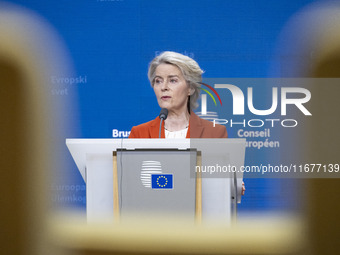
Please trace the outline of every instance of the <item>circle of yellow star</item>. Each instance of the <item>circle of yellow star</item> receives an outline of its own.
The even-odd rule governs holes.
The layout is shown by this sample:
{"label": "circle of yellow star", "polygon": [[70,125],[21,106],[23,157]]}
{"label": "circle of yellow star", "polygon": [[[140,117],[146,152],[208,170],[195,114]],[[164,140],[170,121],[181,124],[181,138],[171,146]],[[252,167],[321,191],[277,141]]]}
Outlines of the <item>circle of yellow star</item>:
{"label": "circle of yellow star", "polygon": [[[158,186],[163,188],[163,187],[167,186],[168,182],[168,179],[163,175],[162,175],[158,177],[156,181],[156,182]],[[159,181],[162,179],[166,180],[165,181],[165,183],[164,184],[160,184]]]}

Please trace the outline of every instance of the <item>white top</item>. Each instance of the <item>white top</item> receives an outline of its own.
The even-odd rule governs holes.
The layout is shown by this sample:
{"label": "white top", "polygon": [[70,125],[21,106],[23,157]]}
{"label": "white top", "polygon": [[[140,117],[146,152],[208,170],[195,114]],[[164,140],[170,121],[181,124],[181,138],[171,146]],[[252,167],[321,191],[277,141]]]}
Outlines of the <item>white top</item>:
{"label": "white top", "polygon": [[189,128],[187,128],[177,131],[169,131],[165,129],[165,138],[186,138],[187,133],[188,129]]}

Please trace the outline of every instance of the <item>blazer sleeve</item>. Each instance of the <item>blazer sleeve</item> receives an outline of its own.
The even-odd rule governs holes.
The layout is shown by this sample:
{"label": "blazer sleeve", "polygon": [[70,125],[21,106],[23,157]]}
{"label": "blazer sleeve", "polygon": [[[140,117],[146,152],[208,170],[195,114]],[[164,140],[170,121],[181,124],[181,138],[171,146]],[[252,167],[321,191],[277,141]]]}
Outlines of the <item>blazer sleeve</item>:
{"label": "blazer sleeve", "polygon": [[227,132],[226,127],[221,125],[220,138],[228,138],[228,136]]}
{"label": "blazer sleeve", "polygon": [[135,126],[133,127],[132,128],[128,138],[140,138],[139,129]]}
{"label": "blazer sleeve", "polygon": [[225,126],[217,124],[214,126],[212,122],[207,120],[201,119],[201,124],[203,128],[203,131],[199,137],[200,138],[228,138],[228,136],[227,131]]}
{"label": "blazer sleeve", "polygon": [[228,136],[227,131],[225,126],[221,125],[217,125],[214,127],[209,129],[209,138],[228,138]]}

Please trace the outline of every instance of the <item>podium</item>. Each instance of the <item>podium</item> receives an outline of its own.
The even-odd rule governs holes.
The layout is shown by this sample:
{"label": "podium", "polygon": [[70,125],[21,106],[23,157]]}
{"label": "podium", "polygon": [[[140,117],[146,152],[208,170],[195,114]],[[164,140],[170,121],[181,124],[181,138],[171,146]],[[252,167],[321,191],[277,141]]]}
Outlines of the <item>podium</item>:
{"label": "podium", "polygon": [[[134,159],[134,152],[143,152],[145,156],[150,152],[167,155],[166,162],[162,164],[162,168],[176,170],[173,186],[173,195],[181,199],[187,193],[194,189],[201,198],[190,197],[197,209],[192,214],[201,213],[203,221],[215,221],[224,222],[227,226],[236,212],[236,204],[241,202],[242,182],[243,174],[240,170],[244,163],[246,139],[67,139],[66,144],[86,184],[86,212],[88,222],[95,222],[114,217],[118,219],[120,210],[119,205],[121,201],[128,201],[129,190],[137,196],[142,196],[144,191],[141,187],[137,192],[137,186],[146,185],[141,175],[143,168],[142,164],[138,165],[139,161]],[[172,163],[176,163],[185,152],[189,153],[186,162],[189,169],[177,169],[181,166],[170,167]],[[133,172],[142,180],[136,184],[130,185],[131,188],[122,192],[126,182],[135,178]],[[186,183],[192,187],[179,193],[175,192]],[[158,161],[144,160],[148,165]],[[130,155],[124,162],[123,155]],[[128,167],[129,162],[138,164]],[[127,170],[131,177],[125,178]],[[175,151],[179,154],[168,156]],[[176,197],[171,197],[172,204]],[[183,208],[177,206],[179,211]],[[195,185],[189,184],[196,181]],[[144,158],[140,154],[138,158]],[[170,170],[164,170],[163,174]],[[200,155],[198,160],[196,155]],[[139,201],[142,197],[134,201]]]}

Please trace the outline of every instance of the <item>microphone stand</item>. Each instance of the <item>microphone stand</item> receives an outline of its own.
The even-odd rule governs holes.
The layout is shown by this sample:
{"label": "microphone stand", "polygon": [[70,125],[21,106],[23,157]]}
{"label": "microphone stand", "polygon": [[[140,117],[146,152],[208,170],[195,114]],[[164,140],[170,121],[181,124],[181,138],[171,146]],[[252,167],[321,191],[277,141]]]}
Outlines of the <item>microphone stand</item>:
{"label": "microphone stand", "polygon": [[159,134],[159,138],[161,138],[161,132],[162,124],[163,120],[164,120],[166,119],[168,114],[168,110],[166,108],[162,108],[159,116],[160,120]]}
{"label": "microphone stand", "polygon": [[159,134],[159,138],[161,138],[161,132],[163,119],[162,117],[160,121]]}

